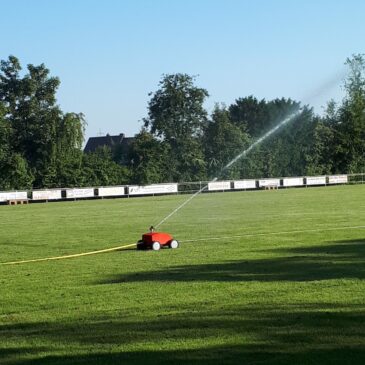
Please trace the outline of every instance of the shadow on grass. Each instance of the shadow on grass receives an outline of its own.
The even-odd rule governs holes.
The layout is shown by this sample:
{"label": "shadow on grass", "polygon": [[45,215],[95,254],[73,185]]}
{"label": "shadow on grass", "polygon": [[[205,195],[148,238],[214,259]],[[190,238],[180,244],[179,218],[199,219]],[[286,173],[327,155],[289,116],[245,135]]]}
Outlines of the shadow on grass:
{"label": "shadow on grass", "polygon": [[43,352],[49,350],[45,347],[36,347],[32,346],[26,347],[15,347],[5,348],[3,343],[6,338],[2,338],[2,340],[0,346],[0,364],[6,364],[7,361],[12,364],[17,363],[17,358],[19,362],[20,361],[22,361],[20,359],[27,356],[35,356],[41,352]]}
{"label": "shadow on grass", "polygon": [[[365,364],[365,304],[341,306],[330,303],[270,306],[232,306],[223,302],[220,309],[209,310],[206,306],[182,306],[167,309],[156,316],[141,313],[141,317],[130,317],[121,309],[119,316],[106,314],[98,317],[72,318],[72,322],[54,322],[7,324],[0,325],[0,344],[8,344],[9,350],[3,345],[0,354],[0,364],[38,365],[105,364],[203,364],[207,365],[220,364],[230,365],[243,364],[328,364],[342,365]],[[305,281],[339,278],[365,278],[365,240],[342,242],[333,242],[329,245],[295,248],[275,252],[282,253],[283,257],[255,260],[238,261],[214,264],[179,266],[164,270],[118,276],[103,283],[117,283],[143,281],[245,281],[249,280],[272,281],[276,280]],[[21,342],[33,350],[14,352],[14,346]],[[44,343],[49,344],[49,349],[44,349]],[[153,313],[160,313],[155,308]]]}
{"label": "shadow on grass", "polygon": [[213,264],[207,264],[176,266],[157,271],[140,272],[114,276],[99,283],[104,284],[147,281],[188,281],[225,281],[229,282],[242,281],[314,281],[331,279],[354,278],[365,279],[365,240],[353,240],[334,243],[322,246],[315,246],[287,249],[286,251],[276,250],[276,254],[281,253],[286,255],[279,257],[255,260],[239,260]]}
{"label": "shadow on grass", "polygon": [[[28,365],[83,365],[90,364],[94,365],[129,364],[154,365],[158,364],[165,365],[196,364],[212,365],[223,364],[227,365],[246,364],[262,364],[281,365],[290,364],[353,365],[360,365],[364,363],[365,357],[365,350],[360,348],[358,349],[337,349],[317,351],[303,352],[295,354],[289,353],[262,352],[256,347],[234,347],[216,347],[203,350],[190,350],[189,352],[179,351],[139,351],[111,354],[100,353],[90,355],[49,357],[21,363]],[[229,351],[229,358],[223,355]]]}
{"label": "shadow on grass", "polygon": [[284,251],[296,253],[315,255],[323,255],[327,256],[339,257],[344,259],[349,258],[361,259],[365,259],[365,239],[354,239],[350,240],[345,240],[332,242],[319,246],[299,247],[295,248],[291,248]]}
{"label": "shadow on grass", "polygon": [[[91,364],[212,364],[342,364],[365,364],[365,317],[364,306],[337,307],[331,304],[324,305],[268,307],[261,308],[249,307],[226,307],[219,311],[198,311],[185,306],[183,313],[133,321],[107,317],[99,320],[95,319],[80,320],[79,323],[35,323],[0,326],[0,341],[25,339],[31,343],[53,343],[52,347],[47,352],[42,348],[37,355],[37,347],[28,355],[4,351],[2,364]],[[52,351],[57,351],[58,355],[52,355]],[[59,351],[65,352],[60,356]]]}

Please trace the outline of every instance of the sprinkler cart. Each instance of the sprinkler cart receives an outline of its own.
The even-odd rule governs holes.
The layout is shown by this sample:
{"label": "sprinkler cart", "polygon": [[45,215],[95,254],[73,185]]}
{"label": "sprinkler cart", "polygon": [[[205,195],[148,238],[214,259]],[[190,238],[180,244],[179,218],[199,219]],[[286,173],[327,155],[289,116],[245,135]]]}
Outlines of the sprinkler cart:
{"label": "sprinkler cart", "polygon": [[162,248],[166,247],[174,249],[179,247],[179,242],[173,238],[170,234],[162,232],[155,232],[152,226],[149,233],[142,234],[142,239],[137,242],[137,249],[151,249],[157,251]]}

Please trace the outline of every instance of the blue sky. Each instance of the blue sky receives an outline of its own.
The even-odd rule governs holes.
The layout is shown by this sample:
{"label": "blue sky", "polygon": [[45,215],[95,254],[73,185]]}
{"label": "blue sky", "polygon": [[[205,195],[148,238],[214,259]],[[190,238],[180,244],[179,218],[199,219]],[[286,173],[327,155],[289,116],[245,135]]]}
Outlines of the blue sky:
{"label": "blue sky", "polygon": [[129,136],[138,132],[147,113],[148,93],[157,89],[162,74],[181,72],[198,76],[197,84],[207,89],[210,95],[205,107],[211,112],[215,102],[233,103],[237,98],[252,95],[261,98],[291,97],[312,105],[318,113],[330,98],[342,99],[340,80],[343,76],[343,63],[352,53],[365,53],[365,2],[361,0],[289,0],[98,0],[0,0],[1,19],[0,24],[0,58],[5,59],[11,54],[17,56],[23,65],[45,63],[52,75],[60,77],[61,84],[58,94],[58,102],[64,111],[83,112],[88,123],[86,137],[103,133],[117,134],[123,132]]}

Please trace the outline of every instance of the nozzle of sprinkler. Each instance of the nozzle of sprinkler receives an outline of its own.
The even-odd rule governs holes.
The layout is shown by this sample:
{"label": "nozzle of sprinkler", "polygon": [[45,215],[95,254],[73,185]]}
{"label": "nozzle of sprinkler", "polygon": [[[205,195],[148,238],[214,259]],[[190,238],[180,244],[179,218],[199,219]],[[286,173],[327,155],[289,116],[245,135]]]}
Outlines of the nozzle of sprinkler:
{"label": "nozzle of sprinkler", "polygon": [[149,230],[152,234],[155,230],[154,226],[151,225],[149,229]]}

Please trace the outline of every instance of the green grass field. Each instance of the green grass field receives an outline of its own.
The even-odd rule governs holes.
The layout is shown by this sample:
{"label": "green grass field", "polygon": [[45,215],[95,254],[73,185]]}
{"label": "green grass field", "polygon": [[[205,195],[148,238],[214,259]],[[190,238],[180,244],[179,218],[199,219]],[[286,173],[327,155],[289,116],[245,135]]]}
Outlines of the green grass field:
{"label": "green grass field", "polygon": [[[127,250],[70,259],[14,265],[0,265],[0,364],[89,364],[365,364],[365,185],[335,187],[208,194],[200,195],[170,219],[161,229],[171,233],[182,242],[181,249],[156,252]],[[165,196],[160,197],[35,204],[27,206],[0,206],[0,261],[4,262],[86,252],[136,242],[151,224],[156,224],[188,196]]]}

